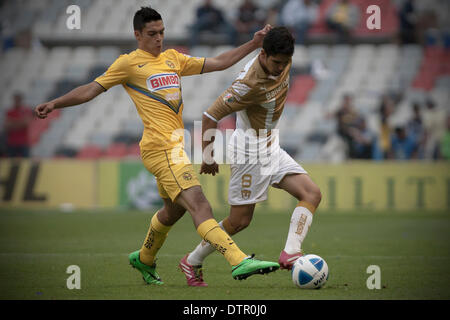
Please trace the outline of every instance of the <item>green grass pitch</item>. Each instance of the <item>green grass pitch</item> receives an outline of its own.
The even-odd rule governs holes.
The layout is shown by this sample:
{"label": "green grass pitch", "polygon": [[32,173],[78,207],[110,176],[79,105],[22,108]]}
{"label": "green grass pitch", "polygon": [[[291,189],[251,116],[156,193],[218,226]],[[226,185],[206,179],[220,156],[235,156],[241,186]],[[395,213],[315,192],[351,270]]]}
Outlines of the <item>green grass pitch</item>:
{"label": "green grass pitch", "polygon": [[[139,273],[130,267],[127,259],[128,253],[141,247],[152,212],[122,211],[111,212],[99,211],[51,212],[2,209],[0,213],[0,250],[1,264],[0,281],[1,285],[0,299],[82,299],[211,300],[231,300],[250,299],[254,300],[377,299],[450,299],[450,216],[448,212],[435,213],[363,212],[318,212],[303,246],[305,252],[321,255],[327,262],[330,272],[329,280],[325,287],[319,290],[301,290],[294,286],[287,271],[281,269],[269,275],[256,275],[242,281],[232,280],[230,267],[221,254],[214,253],[204,263],[204,277],[210,286],[206,288],[187,288],[184,276],[178,269],[178,261],[200,241],[188,213],[174,226],[158,256],[158,270],[165,283],[163,286],[151,286],[144,283]],[[290,212],[269,212],[257,207],[252,224],[245,230],[233,237],[240,248],[248,254],[255,253],[257,258],[276,261],[286,239]],[[71,265],[78,265],[81,270],[81,289],[69,290],[66,285],[67,277],[66,268]],[[369,265],[378,265],[381,271],[381,289],[368,290],[366,283],[371,274],[366,273]],[[225,217],[226,212],[215,212],[218,221]]]}

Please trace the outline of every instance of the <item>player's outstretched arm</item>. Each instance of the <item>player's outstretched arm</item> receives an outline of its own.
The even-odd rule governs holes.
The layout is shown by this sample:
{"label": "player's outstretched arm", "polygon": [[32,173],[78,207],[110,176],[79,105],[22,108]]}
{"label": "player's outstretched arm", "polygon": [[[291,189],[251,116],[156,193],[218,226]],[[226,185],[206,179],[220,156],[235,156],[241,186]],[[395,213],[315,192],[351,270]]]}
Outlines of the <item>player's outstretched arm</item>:
{"label": "player's outstretched arm", "polygon": [[202,159],[203,159],[200,171],[200,174],[212,174],[213,176],[217,173],[219,173],[219,168],[217,163],[213,160],[214,152],[213,148],[215,137],[215,131],[217,128],[217,122],[208,117],[207,115],[203,114],[202,121]]}
{"label": "player's outstretched arm", "polygon": [[94,81],[92,82],[78,87],[74,89],[68,93],[60,97],[48,102],[43,103],[39,105],[35,108],[35,112],[38,117],[42,119],[46,118],[49,113],[56,109],[82,104],[91,100],[106,90],[102,86]]}
{"label": "player's outstretched arm", "polygon": [[206,59],[204,68],[203,73],[218,71],[226,69],[230,67],[258,48],[262,47],[262,45],[265,35],[272,29],[271,25],[267,24],[264,28],[260,30],[255,33],[253,39],[238,47],[223,53],[215,57]]}

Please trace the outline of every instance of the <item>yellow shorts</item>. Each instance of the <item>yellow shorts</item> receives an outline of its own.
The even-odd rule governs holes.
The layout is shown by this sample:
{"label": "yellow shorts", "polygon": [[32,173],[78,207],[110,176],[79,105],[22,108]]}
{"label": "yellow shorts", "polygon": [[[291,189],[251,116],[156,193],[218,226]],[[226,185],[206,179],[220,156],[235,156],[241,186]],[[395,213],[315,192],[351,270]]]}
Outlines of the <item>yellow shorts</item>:
{"label": "yellow shorts", "polygon": [[185,152],[181,147],[176,150],[161,150],[157,151],[147,150],[141,150],[141,155],[143,163],[147,170],[155,176],[159,194],[164,199],[170,198],[174,202],[176,198],[182,191],[194,186],[201,185],[194,171],[194,168]]}

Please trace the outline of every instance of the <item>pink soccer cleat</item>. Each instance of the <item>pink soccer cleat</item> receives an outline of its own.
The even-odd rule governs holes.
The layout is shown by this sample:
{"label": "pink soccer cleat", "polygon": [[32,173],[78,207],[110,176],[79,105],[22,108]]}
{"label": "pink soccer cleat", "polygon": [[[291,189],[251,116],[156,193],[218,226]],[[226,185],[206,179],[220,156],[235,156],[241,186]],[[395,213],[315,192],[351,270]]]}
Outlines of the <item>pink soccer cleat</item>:
{"label": "pink soccer cleat", "polygon": [[302,254],[304,253],[298,252],[299,253],[289,254],[287,253],[283,250],[280,255],[278,262],[280,265],[280,269],[284,269],[291,270],[293,265],[297,259],[304,255]]}
{"label": "pink soccer cleat", "polygon": [[179,264],[179,267],[181,270],[185,275],[187,282],[188,286],[199,287],[205,287],[209,285],[203,280],[202,267],[201,265],[195,266],[192,265],[187,262],[187,258],[189,254],[186,254],[181,260]]}

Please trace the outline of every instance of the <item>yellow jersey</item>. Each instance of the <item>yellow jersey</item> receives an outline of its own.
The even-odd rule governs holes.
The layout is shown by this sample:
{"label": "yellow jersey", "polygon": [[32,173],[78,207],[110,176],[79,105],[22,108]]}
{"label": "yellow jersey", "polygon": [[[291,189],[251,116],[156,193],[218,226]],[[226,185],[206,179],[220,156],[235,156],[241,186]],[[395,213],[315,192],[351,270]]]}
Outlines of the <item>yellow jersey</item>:
{"label": "yellow jersey", "polygon": [[180,131],[184,128],[182,119],[183,103],[180,77],[202,73],[205,62],[205,58],[190,57],[173,49],[166,50],[156,57],[140,48],[130,53],[121,55],[108,69],[103,75],[94,80],[106,90],[118,84],[123,86],[133,101],[144,125],[144,130],[140,144],[141,150],[168,150],[183,141],[183,136]]}

